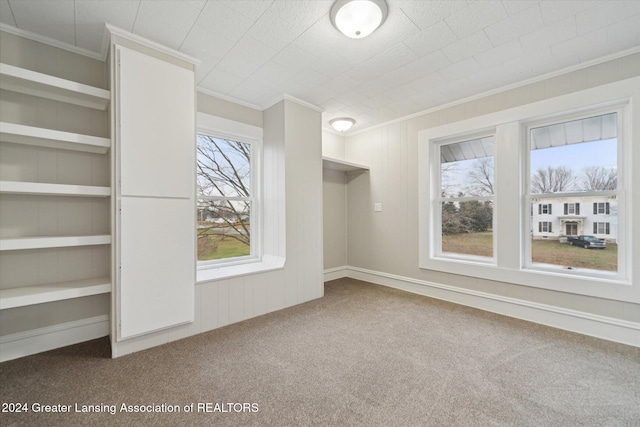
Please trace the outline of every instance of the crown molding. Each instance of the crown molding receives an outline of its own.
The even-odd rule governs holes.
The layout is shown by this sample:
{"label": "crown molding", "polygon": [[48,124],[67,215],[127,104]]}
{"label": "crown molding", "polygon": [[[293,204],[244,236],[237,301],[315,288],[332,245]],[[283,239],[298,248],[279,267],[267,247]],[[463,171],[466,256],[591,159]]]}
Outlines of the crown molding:
{"label": "crown molding", "polygon": [[100,61],[104,61],[106,57],[99,53],[82,48],[44,36],[2,23],[0,23],[0,30],[9,33],[28,39],[78,54],[95,59]]}
{"label": "crown molding", "polygon": [[108,32],[112,35],[118,36],[141,45],[147,47],[178,59],[192,64],[198,66],[201,62],[199,59],[195,58],[153,41],[119,28],[107,23],[105,25]]}
{"label": "crown molding", "polygon": [[287,100],[293,102],[297,104],[321,113],[323,113],[324,109],[309,102],[303,100],[299,98],[289,95],[285,93],[284,95],[283,93],[283,100]]}
{"label": "crown molding", "polygon": [[261,112],[265,110],[263,107],[240,100],[224,94],[219,93],[201,86],[197,86],[197,92],[213,97],[221,99],[225,101],[231,102],[242,106],[256,110]]}
{"label": "crown molding", "polygon": [[445,104],[391,120],[352,132],[346,132],[344,136],[352,136],[425,115],[429,114],[489,96],[515,89],[566,74],[584,69],[610,61],[638,53],[640,53],[640,45],[632,48],[627,49],[608,55],[583,62],[535,77],[487,91],[458,100],[453,101]]}

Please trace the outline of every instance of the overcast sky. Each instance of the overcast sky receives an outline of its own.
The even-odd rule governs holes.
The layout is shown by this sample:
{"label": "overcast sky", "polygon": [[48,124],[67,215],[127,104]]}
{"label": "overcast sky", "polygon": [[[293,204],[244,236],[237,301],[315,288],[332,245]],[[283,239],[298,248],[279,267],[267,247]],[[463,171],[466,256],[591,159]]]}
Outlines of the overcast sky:
{"label": "overcast sky", "polygon": [[532,150],[530,156],[532,173],[541,168],[564,166],[569,167],[578,173],[586,167],[591,166],[601,166],[614,169],[617,165],[617,139],[610,139],[555,147],[544,149]]}

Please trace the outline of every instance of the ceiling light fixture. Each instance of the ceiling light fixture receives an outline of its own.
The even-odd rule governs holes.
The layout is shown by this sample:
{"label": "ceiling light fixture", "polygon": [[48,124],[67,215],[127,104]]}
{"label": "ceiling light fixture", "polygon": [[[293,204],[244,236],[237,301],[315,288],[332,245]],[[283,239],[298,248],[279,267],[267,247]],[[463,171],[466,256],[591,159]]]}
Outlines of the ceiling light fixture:
{"label": "ceiling light fixture", "polygon": [[347,36],[351,38],[363,38],[367,36],[377,29],[385,20],[388,14],[388,9],[385,0],[337,0],[332,7],[330,15],[332,24],[340,31]]}
{"label": "ceiling light fixture", "polygon": [[355,123],[355,119],[344,117],[340,117],[342,118],[336,118],[329,121],[329,123],[335,130],[340,132],[344,132],[351,128]]}

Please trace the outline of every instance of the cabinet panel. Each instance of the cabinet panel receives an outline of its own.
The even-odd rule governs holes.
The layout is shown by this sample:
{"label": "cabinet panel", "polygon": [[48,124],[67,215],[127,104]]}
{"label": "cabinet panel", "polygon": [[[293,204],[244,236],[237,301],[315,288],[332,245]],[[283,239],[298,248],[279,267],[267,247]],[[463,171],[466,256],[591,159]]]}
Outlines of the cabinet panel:
{"label": "cabinet panel", "polygon": [[124,339],[179,324],[193,321],[195,276],[195,219],[192,200],[125,197],[121,201],[119,248],[120,254],[120,278],[118,287],[120,318],[119,338]]}
{"label": "cabinet panel", "polygon": [[123,47],[118,47],[117,52],[119,60],[118,75],[118,89],[119,151],[121,191],[122,196],[179,197],[193,197],[195,134],[195,96],[193,71],[180,67]]}

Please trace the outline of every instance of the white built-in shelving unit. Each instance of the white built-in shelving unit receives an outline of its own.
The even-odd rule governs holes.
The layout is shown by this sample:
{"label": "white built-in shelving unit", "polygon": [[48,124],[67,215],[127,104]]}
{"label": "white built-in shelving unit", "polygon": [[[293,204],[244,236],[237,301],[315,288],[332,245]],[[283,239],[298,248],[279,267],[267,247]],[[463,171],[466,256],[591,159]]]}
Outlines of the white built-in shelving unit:
{"label": "white built-in shelving unit", "polygon": [[329,169],[347,173],[360,173],[369,171],[369,167],[364,165],[358,164],[324,156],[322,157],[323,163],[323,169]]}
{"label": "white built-in shelving unit", "polygon": [[[3,63],[0,66],[0,89],[20,94],[64,103],[99,111],[105,111],[109,108],[111,93],[107,90]],[[3,121],[0,125],[0,142],[5,143],[41,147],[48,152],[42,155],[51,156],[50,151],[61,150],[96,154],[107,156],[103,161],[109,165],[108,157],[111,144],[110,138],[101,137]],[[87,279],[44,283],[23,284],[19,286],[0,289],[0,310],[112,292],[111,278],[107,277],[92,277]],[[0,196],[11,198],[4,203],[33,206],[38,204],[41,196],[51,204],[63,203],[70,198],[77,200],[87,199],[87,204],[94,210],[91,200],[111,197],[111,187],[80,184],[33,182],[22,180],[1,180],[0,185]],[[0,238],[0,252],[36,250],[104,245],[110,245],[113,238],[107,229],[95,235],[52,235],[35,236],[29,235]],[[107,210],[99,215],[108,218],[110,206],[109,202],[101,204]]]}

